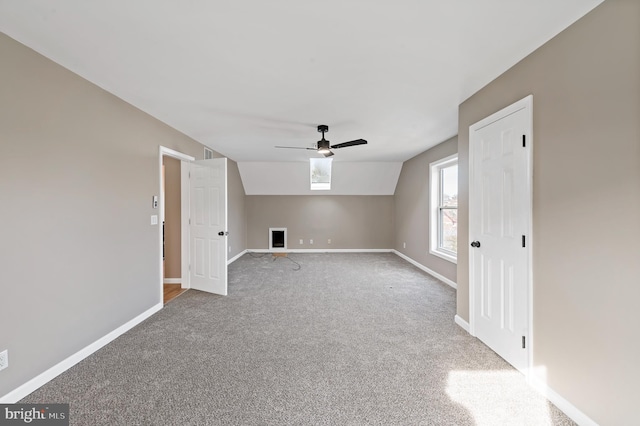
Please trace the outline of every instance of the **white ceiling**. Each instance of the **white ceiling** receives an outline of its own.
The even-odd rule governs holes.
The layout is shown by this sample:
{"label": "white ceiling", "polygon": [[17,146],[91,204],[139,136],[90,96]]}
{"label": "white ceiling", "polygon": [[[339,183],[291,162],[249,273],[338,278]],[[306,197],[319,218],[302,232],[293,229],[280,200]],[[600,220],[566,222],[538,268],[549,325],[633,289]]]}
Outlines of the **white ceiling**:
{"label": "white ceiling", "polygon": [[333,144],[363,137],[370,145],[340,149],[333,158],[337,161],[403,161],[457,134],[457,107],[461,102],[601,2],[603,0],[327,0],[314,2],[301,0],[241,1],[183,0],[0,0],[0,30],[8,35],[184,133],[238,162],[303,161],[316,154],[310,151],[274,149],[274,145],[311,146],[320,138],[315,126],[322,123],[331,126],[327,137]]}
{"label": "white ceiling", "polygon": [[310,190],[310,163],[306,162],[239,162],[238,165],[246,195],[394,195],[397,183],[402,167],[402,162],[336,162],[332,165],[331,176],[331,190]]}

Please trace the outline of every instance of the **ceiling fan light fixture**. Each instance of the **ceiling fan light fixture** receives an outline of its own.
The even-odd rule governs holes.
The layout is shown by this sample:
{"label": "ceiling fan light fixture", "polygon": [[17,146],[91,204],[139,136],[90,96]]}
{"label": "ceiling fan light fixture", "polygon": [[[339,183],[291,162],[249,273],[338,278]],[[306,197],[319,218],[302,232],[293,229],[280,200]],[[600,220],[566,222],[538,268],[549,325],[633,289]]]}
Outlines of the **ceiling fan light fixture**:
{"label": "ceiling fan light fixture", "polygon": [[363,139],[359,139],[341,143],[337,144],[331,145],[329,141],[325,139],[325,133],[328,132],[328,125],[318,125],[318,132],[322,133],[322,139],[316,143],[314,147],[306,147],[280,146],[275,146],[275,148],[302,149],[315,151],[325,157],[329,157],[334,155],[332,149],[337,149],[359,145],[367,144],[367,141]]}
{"label": "ceiling fan light fixture", "polygon": [[324,139],[324,135],[323,133],[323,137],[317,144],[317,152],[324,155],[330,153],[330,144],[328,140]]}

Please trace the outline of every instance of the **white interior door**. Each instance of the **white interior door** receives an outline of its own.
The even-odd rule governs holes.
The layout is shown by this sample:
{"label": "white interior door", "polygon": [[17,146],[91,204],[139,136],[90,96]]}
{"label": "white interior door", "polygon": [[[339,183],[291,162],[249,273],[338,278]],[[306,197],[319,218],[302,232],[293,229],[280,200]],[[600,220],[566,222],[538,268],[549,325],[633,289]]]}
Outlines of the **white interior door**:
{"label": "white interior door", "polygon": [[191,164],[190,195],[190,288],[227,296],[227,184],[226,180],[227,172],[227,165],[226,158],[197,161]]}
{"label": "white interior door", "polygon": [[470,292],[472,299],[471,331],[483,342],[519,370],[526,371],[529,363],[529,347],[530,252],[531,181],[530,177],[531,127],[531,96],[470,127],[470,242]]}

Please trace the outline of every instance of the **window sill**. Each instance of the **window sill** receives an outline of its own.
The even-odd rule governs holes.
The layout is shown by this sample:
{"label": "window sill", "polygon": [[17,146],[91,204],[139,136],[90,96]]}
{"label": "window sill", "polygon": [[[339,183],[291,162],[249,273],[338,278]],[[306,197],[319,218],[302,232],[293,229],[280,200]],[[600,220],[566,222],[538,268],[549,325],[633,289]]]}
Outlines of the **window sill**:
{"label": "window sill", "polygon": [[429,254],[439,257],[452,263],[457,264],[457,257],[451,255],[447,253],[441,251],[429,250]]}

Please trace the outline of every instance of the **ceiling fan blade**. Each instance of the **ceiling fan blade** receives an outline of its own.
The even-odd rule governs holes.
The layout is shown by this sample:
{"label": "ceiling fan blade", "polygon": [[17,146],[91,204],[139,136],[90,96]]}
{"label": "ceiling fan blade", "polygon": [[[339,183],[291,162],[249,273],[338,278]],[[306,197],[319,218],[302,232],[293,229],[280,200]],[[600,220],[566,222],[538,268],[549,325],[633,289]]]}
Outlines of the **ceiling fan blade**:
{"label": "ceiling fan blade", "polygon": [[326,152],[328,153],[323,153],[323,154],[325,158],[328,157],[332,156],[335,154],[331,151]]}
{"label": "ceiling fan blade", "polygon": [[275,148],[295,149],[299,149],[312,150],[316,151],[316,149],[314,148],[303,147],[299,147],[281,146],[275,146]]}
{"label": "ceiling fan blade", "polygon": [[366,140],[362,139],[358,139],[356,140],[350,141],[334,145],[330,145],[332,149],[336,149],[353,146],[366,144],[368,143]]}

